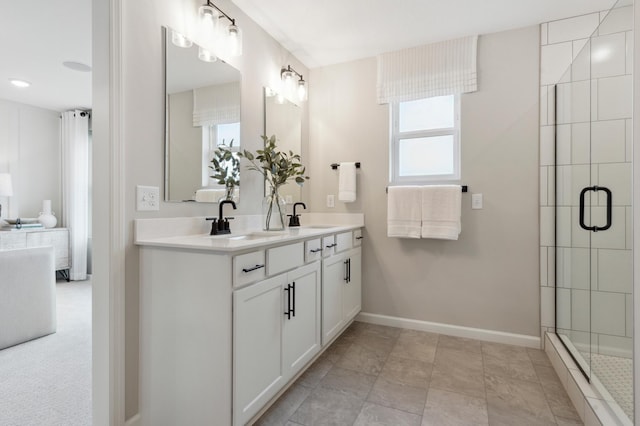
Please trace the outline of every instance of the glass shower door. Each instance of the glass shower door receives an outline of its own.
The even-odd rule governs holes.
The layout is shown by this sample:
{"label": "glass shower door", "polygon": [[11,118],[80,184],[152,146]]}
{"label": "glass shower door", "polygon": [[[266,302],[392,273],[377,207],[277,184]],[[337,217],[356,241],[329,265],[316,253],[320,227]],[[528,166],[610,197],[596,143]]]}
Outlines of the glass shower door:
{"label": "glass shower door", "polygon": [[632,2],[621,0],[603,18],[591,37],[579,43],[574,42],[574,58],[572,64],[556,86],[556,152],[555,159],[556,251],[556,332],[587,378],[621,415],[633,419],[632,351],[633,321],[632,287],[633,279],[632,248],[632,150],[631,120],[632,116]]}

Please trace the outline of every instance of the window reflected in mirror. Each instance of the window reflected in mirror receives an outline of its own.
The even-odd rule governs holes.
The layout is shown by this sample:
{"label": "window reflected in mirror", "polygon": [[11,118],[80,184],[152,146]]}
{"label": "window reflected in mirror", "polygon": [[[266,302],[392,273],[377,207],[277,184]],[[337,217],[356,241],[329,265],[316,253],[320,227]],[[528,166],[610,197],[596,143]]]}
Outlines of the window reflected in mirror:
{"label": "window reflected in mirror", "polygon": [[240,72],[220,59],[211,62],[199,59],[199,46],[194,43],[185,48],[172,44],[172,30],[165,27],[165,101],[166,105],[165,162],[165,201],[217,202],[222,199],[239,200],[239,164],[237,153],[241,145],[240,91],[241,79]]}

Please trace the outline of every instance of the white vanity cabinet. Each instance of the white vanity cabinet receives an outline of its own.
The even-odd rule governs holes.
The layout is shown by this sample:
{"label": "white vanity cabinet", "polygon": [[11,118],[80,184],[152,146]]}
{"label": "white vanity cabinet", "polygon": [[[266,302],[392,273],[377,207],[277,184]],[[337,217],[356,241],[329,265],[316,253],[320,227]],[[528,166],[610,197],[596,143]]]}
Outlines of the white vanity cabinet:
{"label": "white vanity cabinet", "polygon": [[315,262],[235,291],[233,296],[234,346],[233,354],[234,412],[234,425],[244,425],[292,378],[320,351],[321,343],[320,335],[321,299],[320,262]]}
{"label": "white vanity cabinet", "polygon": [[322,295],[322,344],[324,345],[331,341],[361,309],[361,247],[331,256],[323,260],[322,273],[323,280]]}
{"label": "white vanity cabinet", "polygon": [[141,426],[187,425],[246,425],[253,419],[341,332],[361,309],[361,247],[355,247],[353,231],[359,229],[349,226],[334,230],[300,230],[283,237],[271,237],[260,243],[253,239],[213,239],[206,235],[152,239],[137,239],[140,248],[140,422]]}

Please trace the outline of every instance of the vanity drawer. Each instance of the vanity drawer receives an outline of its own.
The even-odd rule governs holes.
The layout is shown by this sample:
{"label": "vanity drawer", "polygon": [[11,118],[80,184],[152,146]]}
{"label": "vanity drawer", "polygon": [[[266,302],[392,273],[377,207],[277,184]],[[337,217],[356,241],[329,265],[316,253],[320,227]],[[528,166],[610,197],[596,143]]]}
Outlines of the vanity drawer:
{"label": "vanity drawer", "polygon": [[297,243],[284,246],[267,249],[267,274],[270,276],[304,265],[304,243],[302,242]]}
{"label": "vanity drawer", "polygon": [[349,232],[340,233],[336,235],[336,242],[337,244],[336,249],[336,253],[351,249],[353,246],[353,234],[350,230]]}
{"label": "vanity drawer", "polygon": [[353,247],[357,247],[361,246],[363,237],[362,234],[362,229],[358,229],[353,231]]}
{"label": "vanity drawer", "polygon": [[318,239],[309,240],[305,242],[305,259],[306,263],[321,259],[323,250],[322,242],[320,238],[316,238]]}
{"label": "vanity drawer", "polygon": [[5,232],[3,231],[0,235],[0,250],[7,250],[12,249],[27,248],[27,243],[26,232],[22,232],[18,231],[13,232],[9,231]]}
{"label": "vanity drawer", "polygon": [[266,273],[265,268],[266,264],[265,259],[265,250],[261,250],[236,256],[233,259],[233,274],[234,286],[237,287],[253,282],[258,281],[266,277]]}
{"label": "vanity drawer", "polygon": [[327,257],[332,255],[336,252],[335,249],[336,246],[335,235],[329,235],[331,236],[326,236],[322,238],[322,249],[323,247],[322,255],[323,257]]}

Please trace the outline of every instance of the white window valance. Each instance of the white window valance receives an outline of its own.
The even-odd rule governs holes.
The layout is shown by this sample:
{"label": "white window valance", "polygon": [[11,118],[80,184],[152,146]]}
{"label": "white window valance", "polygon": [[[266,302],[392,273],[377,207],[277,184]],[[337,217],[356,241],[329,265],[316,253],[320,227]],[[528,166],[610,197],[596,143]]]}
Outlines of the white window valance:
{"label": "white window valance", "polygon": [[240,121],[240,87],[239,82],[233,82],[224,84],[208,86],[199,88],[193,90],[193,126],[198,127],[234,123]]}
{"label": "white window valance", "polygon": [[382,54],[377,56],[377,96],[379,104],[408,101],[436,96],[441,96],[472,92],[477,90],[477,73],[476,69],[477,45],[478,36],[470,36],[462,38]]}

